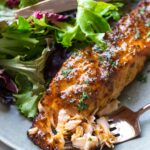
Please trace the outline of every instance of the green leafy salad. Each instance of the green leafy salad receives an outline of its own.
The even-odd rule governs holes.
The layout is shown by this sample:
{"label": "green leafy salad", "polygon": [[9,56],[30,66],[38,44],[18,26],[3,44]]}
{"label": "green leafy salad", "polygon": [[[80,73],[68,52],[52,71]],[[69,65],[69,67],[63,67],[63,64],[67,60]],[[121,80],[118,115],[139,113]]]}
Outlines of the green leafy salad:
{"label": "green leafy salad", "polygon": [[[28,18],[20,17],[8,23],[7,21],[0,21],[0,83],[2,83],[0,87],[1,91],[5,90],[12,94],[14,102],[22,114],[28,118],[32,118],[36,115],[37,111],[37,105],[46,90],[49,80],[45,79],[44,74],[45,67],[47,66],[47,59],[56,51],[53,51],[53,46],[57,44],[64,48],[68,50],[76,50],[81,49],[87,46],[96,44],[98,46],[103,50],[105,50],[107,46],[105,42],[104,37],[106,32],[111,32],[111,28],[109,22],[109,18],[117,21],[120,17],[119,8],[123,7],[121,3],[114,1],[111,3],[99,2],[92,0],[78,0],[78,4],[76,18],[65,16],[60,14],[48,13],[50,12],[44,13],[38,11],[34,12],[34,14]],[[20,3],[21,7],[32,4],[37,1],[37,0],[32,3],[32,1],[22,0]],[[0,97],[7,100],[8,96],[0,94]],[[9,87],[8,84],[8,79],[9,81]],[[30,4],[27,2],[31,2]]]}

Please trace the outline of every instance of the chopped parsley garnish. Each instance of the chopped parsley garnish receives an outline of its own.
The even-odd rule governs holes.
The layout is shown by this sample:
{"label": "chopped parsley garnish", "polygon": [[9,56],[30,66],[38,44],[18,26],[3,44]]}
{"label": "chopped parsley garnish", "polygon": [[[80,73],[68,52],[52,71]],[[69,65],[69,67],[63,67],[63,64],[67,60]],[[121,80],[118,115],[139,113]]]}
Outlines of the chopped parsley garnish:
{"label": "chopped parsley garnish", "polygon": [[89,84],[89,80],[85,80],[84,82],[85,84]]}
{"label": "chopped parsley garnish", "polygon": [[113,68],[117,66],[117,62],[115,61],[111,61],[110,63]]}
{"label": "chopped parsley garnish", "polygon": [[90,136],[88,140],[91,141],[92,141],[92,138]]}
{"label": "chopped parsley garnish", "polygon": [[70,72],[73,70],[71,69],[63,69],[61,73],[64,77],[67,77]]}
{"label": "chopped parsley garnish", "polygon": [[81,99],[79,100],[78,109],[79,112],[88,108],[88,106],[85,102],[85,100],[89,97],[87,93],[84,91],[83,91]]}
{"label": "chopped parsley garnish", "polygon": [[79,102],[78,106],[78,110],[79,112],[84,110],[88,108],[88,106],[84,101],[82,98]]}
{"label": "chopped parsley garnish", "polygon": [[140,9],[140,14],[144,14],[146,10],[145,7],[144,7]]}
{"label": "chopped parsley garnish", "polygon": [[137,29],[136,28],[135,39],[139,39],[141,35],[140,36],[140,31]]}
{"label": "chopped parsley garnish", "polygon": [[141,74],[137,77],[137,81],[139,81],[145,83],[147,82],[147,76],[143,74]]}
{"label": "chopped parsley garnish", "polygon": [[150,19],[148,19],[145,25],[146,27],[150,27]]}
{"label": "chopped parsley garnish", "polygon": [[82,95],[82,99],[84,99],[84,100],[88,98],[89,97],[87,93],[88,92],[83,91]]}
{"label": "chopped parsley garnish", "polygon": [[150,30],[147,34],[147,37],[150,38]]}

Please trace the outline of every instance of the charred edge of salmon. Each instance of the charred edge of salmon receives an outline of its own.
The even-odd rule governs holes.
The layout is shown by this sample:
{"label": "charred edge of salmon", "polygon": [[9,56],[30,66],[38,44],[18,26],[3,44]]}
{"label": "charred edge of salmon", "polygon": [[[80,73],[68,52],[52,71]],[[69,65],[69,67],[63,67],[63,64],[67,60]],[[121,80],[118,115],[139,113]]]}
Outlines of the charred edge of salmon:
{"label": "charred edge of salmon", "polygon": [[[28,134],[29,138],[37,145],[39,146],[44,150],[54,150],[58,149],[62,150],[59,145],[60,144],[57,140],[52,143],[47,141],[54,135],[54,133],[46,132],[49,131],[52,126],[52,125],[49,120],[50,116],[46,116],[45,114],[41,113],[40,112],[33,122],[33,126],[32,127],[29,131]],[[135,8],[135,12],[131,12],[131,15],[133,15],[138,12],[136,11],[139,10],[141,8],[146,6],[149,5],[150,1],[150,0],[145,0],[141,2],[140,2],[137,8],[136,10]],[[123,17],[119,23],[120,25],[123,21],[124,22],[125,17]],[[115,31],[117,28],[116,26],[116,28]],[[108,39],[109,41],[109,38]]]}
{"label": "charred edge of salmon", "polygon": [[[50,133],[47,132],[47,133],[40,130],[38,129],[40,128],[44,129],[48,127],[47,126],[50,128],[50,125],[47,125],[48,122],[47,118],[43,118],[44,114],[43,116],[43,113],[39,113],[35,119],[33,120],[33,126],[31,127],[33,128],[29,129],[27,134],[30,139],[34,142],[34,144],[38,145],[42,150],[58,150],[60,149],[55,146],[57,145],[49,144],[46,142],[47,138],[47,137],[51,137]],[[39,126],[37,127],[38,126],[34,126],[34,124],[37,124],[37,121]],[[43,121],[45,126],[44,128],[43,123]]]}

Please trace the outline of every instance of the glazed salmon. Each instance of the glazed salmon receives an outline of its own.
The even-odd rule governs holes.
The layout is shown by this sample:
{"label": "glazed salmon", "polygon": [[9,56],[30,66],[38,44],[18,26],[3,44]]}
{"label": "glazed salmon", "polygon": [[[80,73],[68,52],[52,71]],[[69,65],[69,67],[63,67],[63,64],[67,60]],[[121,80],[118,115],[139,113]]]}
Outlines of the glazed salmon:
{"label": "glazed salmon", "polygon": [[150,54],[150,0],[142,0],[132,12],[121,19],[111,33],[107,33],[105,39],[108,46],[107,50],[103,51],[98,46],[88,47],[75,53],[65,62],[60,70],[51,82],[45,95],[39,103],[39,113],[33,122],[32,128],[28,132],[30,139],[42,149],[45,150],[63,150],[65,146],[65,141],[69,140],[72,141],[72,145],[77,148],[88,150],[96,147],[96,146],[105,144],[110,146],[115,142],[115,138],[107,129],[107,124],[104,118],[100,118],[103,110],[109,104],[115,105],[116,100],[120,94],[120,93],[136,76],[141,70]]}

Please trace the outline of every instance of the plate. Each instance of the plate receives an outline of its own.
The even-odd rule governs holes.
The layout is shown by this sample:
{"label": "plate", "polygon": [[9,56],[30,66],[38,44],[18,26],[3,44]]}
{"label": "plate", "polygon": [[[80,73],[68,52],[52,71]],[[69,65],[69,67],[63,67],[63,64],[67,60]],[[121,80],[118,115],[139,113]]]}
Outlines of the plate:
{"label": "plate", "polygon": [[[30,127],[32,122],[28,120],[19,114],[19,113],[15,106],[11,106],[10,108],[5,107],[2,105],[0,105],[0,141],[1,141],[12,148],[12,149],[19,150],[39,150],[39,148],[34,145],[27,137],[27,131]],[[150,63],[149,61],[142,72],[148,76],[146,84],[135,80],[132,84],[131,84],[124,90],[119,98],[122,104],[129,106],[131,108],[136,111],[137,110],[143,106],[148,103],[150,103],[150,72]],[[150,127],[150,113],[146,112],[140,119],[142,131],[141,137],[121,144],[116,146],[114,150],[128,150],[132,149],[141,150],[148,150],[150,146],[150,133],[149,135]]]}
{"label": "plate", "polygon": [[[4,106],[4,105],[0,104],[0,141],[10,147],[10,149],[21,150],[39,150],[39,148],[32,143],[28,138],[27,135],[27,131],[31,126],[32,122],[23,117],[16,108],[15,106],[11,106],[10,108]],[[129,107],[135,111],[147,104],[150,103],[150,62],[148,62],[145,66],[143,72],[143,73],[147,75],[147,82],[145,83],[140,82],[136,80],[135,80],[127,87],[125,89],[121,94],[119,98],[120,102],[125,105]],[[141,137],[138,138],[115,146],[115,150],[129,150],[133,149],[140,150],[148,150],[150,146],[150,133],[149,135],[150,127],[150,113],[146,112],[140,119],[142,132]],[[1,147],[1,143],[0,145],[0,150],[8,150],[8,148],[4,149],[6,148]]]}

